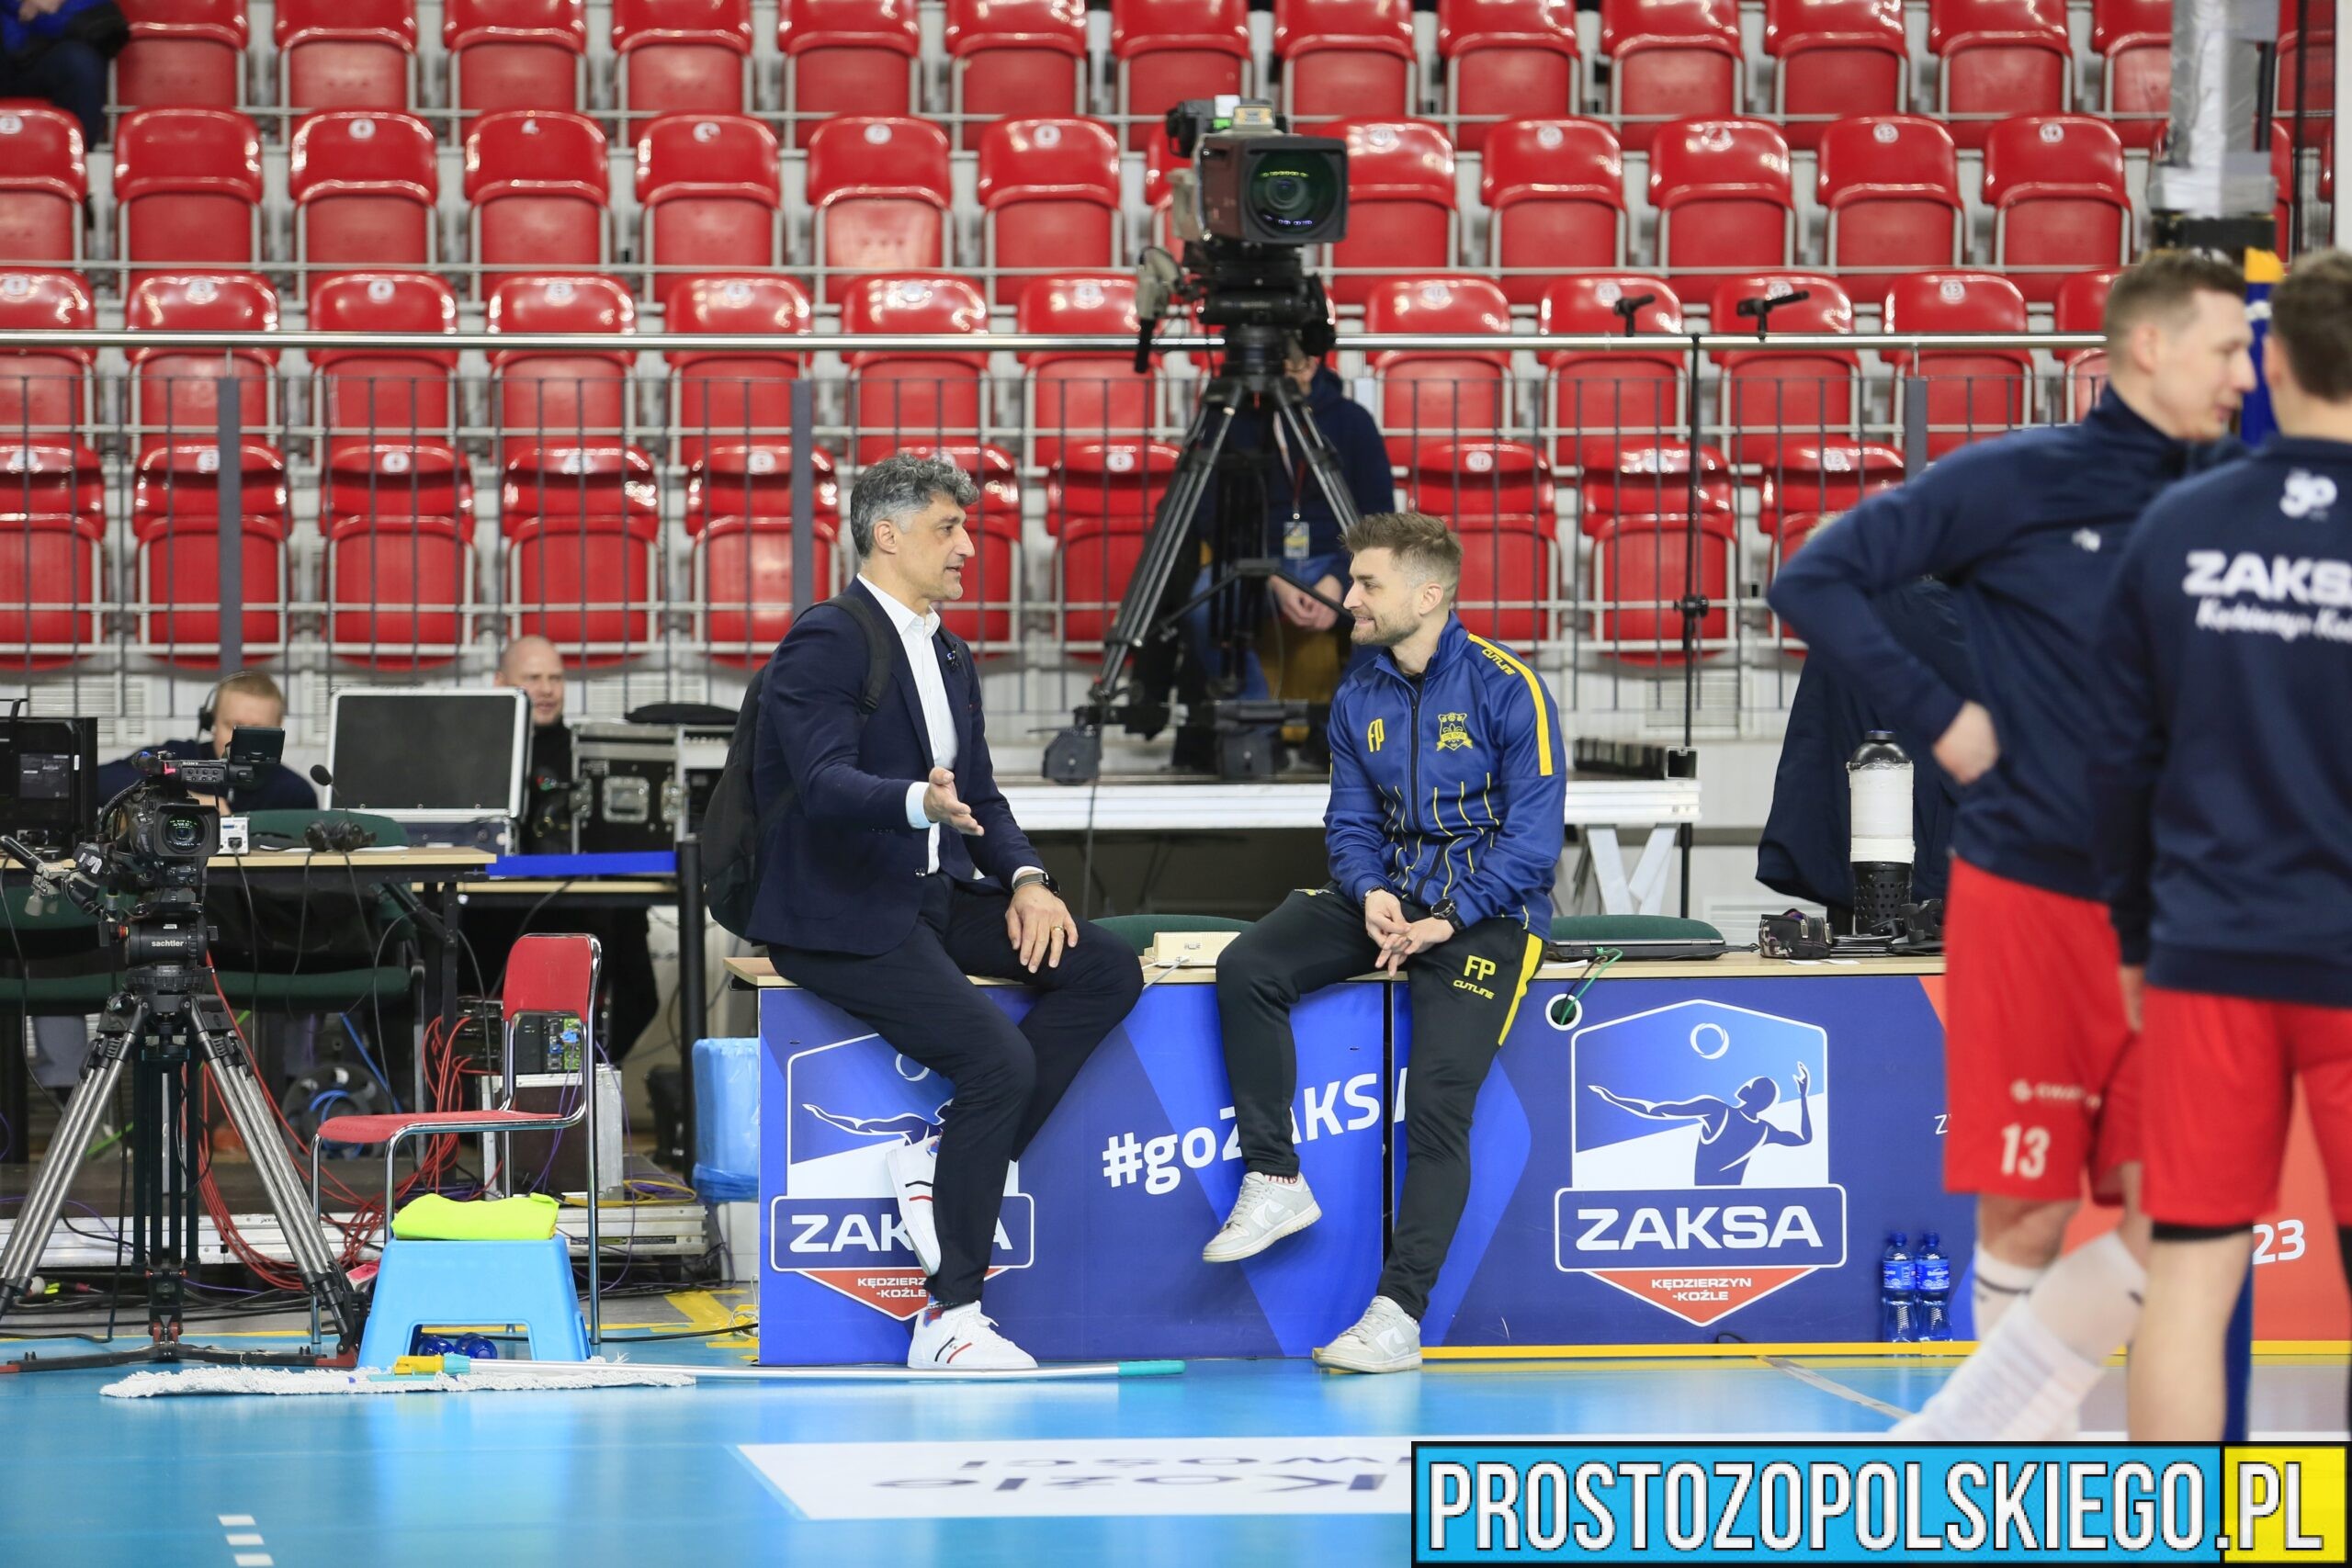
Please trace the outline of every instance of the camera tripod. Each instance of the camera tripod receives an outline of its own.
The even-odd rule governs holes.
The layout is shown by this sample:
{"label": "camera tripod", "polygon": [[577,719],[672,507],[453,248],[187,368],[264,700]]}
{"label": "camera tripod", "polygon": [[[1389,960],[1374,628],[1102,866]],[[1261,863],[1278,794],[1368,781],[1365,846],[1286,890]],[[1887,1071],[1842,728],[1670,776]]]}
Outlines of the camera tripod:
{"label": "camera tripod", "polygon": [[[0,1258],[0,1318],[18,1302],[31,1282],[93,1137],[126,1068],[133,1071],[131,1258],[146,1280],[151,1343],[134,1349],[65,1356],[27,1355],[0,1372],[182,1362],[308,1367],[324,1364],[324,1358],[298,1352],[229,1351],[185,1344],[179,1338],[185,1304],[185,1275],[197,1252],[199,1186],[206,1153],[191,1105],[202,1074],[208,1072],[248,1151],[306,1289],[335,1325],[344,1350],[355,1348],[365,1314],[359,1297],[332,1254],[234,1029],[227,1005],[211,990],[201,904],[194,888],[171,888],[140,902],[120,929],[130,964],[107,1008],[67,1111]],[[29,861],[19,846],[8,852]]]}
{"label": "camera tripod", "polygon": [[[1153,733],[1166,721],[1165,706],[1135,691],[1129,659],[1154,639],[1178,637],[1185,615],[1203,603],[1233,603],[1235,584],[1283,581],[1345,615],[1345,611],[1287,570],[1284,560],[1220,552],[1209,585],[1169,612],[1159,609],[1170,583],[1188,555],[1193,519],[1210,490],[1236,416],[1247,407],[1261,411],[1269,437],[1278,437],[1302,457],[1305,470],[1345,531],[1359,516],[1333,451],[1310,415],[1304,393],[1283,370],[1283,328],[1238,323],[1227,329],[1224,358],[1204,389],[1132,576],[1104,640],[1100,671],[1072,728],[1057,736],[1046,750],[1046,777],[1064,783],[1089,783],[1100,774],[1100,728],[1116,716],[1138,733]],[[1222,698],[1206,704],[1209,724],[1219,732],[1222,771],[1243,773],[1272,771],[1262,755],[1250,756],[1260,728],[1292,718],[1300,705]],[[1254,639],[1253,619],[1245,610],[1213,614],[1212,627],[1237,664]]]}

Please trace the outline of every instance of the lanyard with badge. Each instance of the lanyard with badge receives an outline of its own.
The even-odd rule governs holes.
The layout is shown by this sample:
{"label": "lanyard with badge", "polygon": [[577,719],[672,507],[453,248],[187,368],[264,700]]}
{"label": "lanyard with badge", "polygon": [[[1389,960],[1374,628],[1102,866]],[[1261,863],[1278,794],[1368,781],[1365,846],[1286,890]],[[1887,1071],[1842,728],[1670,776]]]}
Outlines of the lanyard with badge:
{"label": "lanyard with badge", "polygon": [[1275,419],[1271,422],[1280,462],[1290,471],[1293,479],[1291,514],[1283,533],[1282,552],[1284,560],[1295,565],[1308,560],[1311,551],[1311,532],[1302,514],[1304,491],[1307,479],[1306,465],[1303,457],[1293,465],[1281,423]]}

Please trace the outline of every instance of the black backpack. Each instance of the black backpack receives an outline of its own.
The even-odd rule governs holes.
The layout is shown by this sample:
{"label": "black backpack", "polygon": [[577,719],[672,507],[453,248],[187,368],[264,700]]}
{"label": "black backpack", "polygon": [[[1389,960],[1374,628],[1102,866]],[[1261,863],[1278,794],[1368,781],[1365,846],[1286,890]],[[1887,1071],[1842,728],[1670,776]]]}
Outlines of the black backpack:
{"label": "black backpack", "polygon": [[[765,682],[775,669],[774,657],[750,682],[731,736],[728,756],[703,818],[699,838],[706,908],[722,928],[744,938],[763,876],[762,856],[771,832],[789,807],[795,792],[789,781],[763,808],[755,806],[753,769],[761,735],[760,714]],[[868,653],[866,676],[856,702],[860,725],[876,710],[893,681],[895,637],[879,608],[869,596],[852,588],[827,602],[849,614],[864,633]],[[943,628],[953,650],[961,655],[961,642]]]}

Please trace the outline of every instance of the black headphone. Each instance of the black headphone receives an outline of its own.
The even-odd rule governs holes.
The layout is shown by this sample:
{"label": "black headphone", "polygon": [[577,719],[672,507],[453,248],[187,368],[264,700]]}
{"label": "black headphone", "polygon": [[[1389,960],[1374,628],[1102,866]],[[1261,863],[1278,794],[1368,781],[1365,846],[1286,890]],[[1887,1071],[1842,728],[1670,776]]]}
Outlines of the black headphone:
{"label": "black headphone", "polygon": [[303,840],[313,852],[348,853],[373,846],[377,841],[375,834],[360,823],[349,818],[314,820],[304,827]]}
{"label": "black headphone", "polygon": [[203,701],[197,712],[199,737],[209,734],[214,726],[219,694],[221,689],[220,682],[216,685]]}

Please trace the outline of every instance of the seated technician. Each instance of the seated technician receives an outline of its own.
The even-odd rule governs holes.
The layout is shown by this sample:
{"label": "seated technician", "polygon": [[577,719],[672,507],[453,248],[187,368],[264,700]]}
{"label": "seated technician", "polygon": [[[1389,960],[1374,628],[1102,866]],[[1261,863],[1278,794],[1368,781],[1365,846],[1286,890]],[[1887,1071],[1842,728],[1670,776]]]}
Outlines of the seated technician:
{"label": "seated technician", "polygon": [[[245,727],[284,728],[287,702],[281,690],[268,673],[248,670],[232,674],[220,682],[198,712],[198,739],[164,741],[150,749],[170,757],[189,760],[224,757],[236,728]],[[309,781],[279,762],[265,765],[255,786],[233,790],[226,802],[212,801],[226,811],[239,814],[275,809],[310,810],[318,808],[317,792]],[[141,776],[129,758],[101,765],[95,784],[100,804],[136,783]]]}
{"label": "seated technician", "polygon": [[1331,706],[1332,789],[1326,818],[1331,883],[1294,895],[1221,953],[1216,993],[1246,1176],[1229,1219],[1203,1252],[1208,1262],[1238,1262],[1314,1223],[1320,1212],[1300,1172],[1292,1135],[1296,1063],[1290,1012],[1301,995],[1373,969],[1408,970],[1416,1043],[1404,1113],[1408,1159],[1385,1270],[1363,1318],[1314,1357],[1323,1366],[1368,1373],[1407,1371],[1420,1364],[1419,1321],[1459,1221],[1469,1188],[1468,1138],[1475,1099],[1543,953],[1555,864],[1563,850],[1566,748],[1551,695],[1532,670],[1507,649],[1467,632],[1451,610],[1460,581],[1461,543],[1442,521],[1419,513],[1366,515],[1347,536],[1353,584],[1347,597],[1356,646],[1376,650],[1344,679]]}

